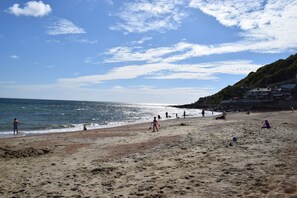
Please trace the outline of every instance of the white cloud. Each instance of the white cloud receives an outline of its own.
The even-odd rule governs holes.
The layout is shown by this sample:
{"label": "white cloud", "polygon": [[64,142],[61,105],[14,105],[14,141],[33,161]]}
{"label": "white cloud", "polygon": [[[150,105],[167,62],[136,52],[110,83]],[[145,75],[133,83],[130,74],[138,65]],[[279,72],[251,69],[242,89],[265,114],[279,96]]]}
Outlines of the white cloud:
{"label": "white cloud", "polygon": [[9,57],[13,59],[19,59],[19,56],[15,55],[10,55]]}
{"label": "white cloud", "polygon": [[41,1],[37,2],[38,1],[30,1],[24,4],[26,5],[22,8],[21,8],[19,4],[15,4],[7,10],[8,12],[17,16],[22,16],[20,15],[28,16],[41,17],[49,14],[52,10],[49,4],[45,4]]}
{"label": "white cloud", "polygon": [[80,38],[67,37],[67,38],[61,40],[53,39],[47,40],[44,42],[49,43],[65,44],[63,43],[67,42],[73,42],[85,44],[94,44],[98,43],[98,40],[91,40]]}
{"label": "white cloud", "polygon": [[[213,16],[222,24],[226,26],[233,26],[237,25],[241,26],[242,29],[246,29],[255,26],[256,21],[247,22],[244,20],[247,20],[247,15],[251,15],[251,14],[259,11],[262,9],[263,3],[267,0],[259,0],[255,1],[255,0],[250,1],[240,0],[227,0],[223,1],[219,0],[215,0],[211,1],[207,0],[191,0],[190,5],[191,7],[200,9],[203,12],[209,15]],[[255,16],[251,18],[249,19],[254,19],[255,17]]]}
{"label": "white cloud", "polygon": [[17,83],[14,81],[0,81],[0,85],[2,86],[3,85],[12,85]]}
{"label": "white cloud", "polygon": [[47,27],[48,29],[47,33],[50,35],[55,35],[72,34],[79,34],[86,33],[84,29],[80,27],[79,27],[69,20],[65,19],[58,19],[49,26]]}
{"label": "white cloud", "polygon": [[123,30],[128,33],[135,32],[141,33],[151,31],[160,31],[176,29],[182,21],[188,14],[183,10],[182,5],[184,5],[184,1],[160,0],[141,0],[143,1],[138,1],[126,3],[124,5],[119,12],[114,16],[118,16],[121,20],[118,24],[111,27],[112,30]]}
{"label": "white cloud", "polygon": [[108,89],[75,87],[71,86],[64,86],[56,84],[40,85],[33,85],[3,84],[2,85],[0,81],[1,95],[2,97],[13,98],[20,98],[18,97],[27,98],[48,99],[77,100],[100,101],[130,102],[128,103],[148,103],[181,104],[190,103],[197,100],[200,96],[207,95],[213,94],[215,90],[210,87],[197,87],[165,88],[160,89],[156,87],[143,86],[131,87],[117,86]]}
{"label": "white cloud", "polygon": [[53,65],[49,65],[47,66],[46,67],[46,68],[51,69],[57,67]]}
{"label": "white cloud", "polygon": [[177,56],[177,55],[185,53],[193,48],[194,44],[186,43],[182,42],[168,47],[164,47],[145,49],[138,47],[130,47],[120,46],[109,49],[105,52],[101,54],[100,54],[96,57],[89,57],[84,61],[91,64],[107,63],[126,62],[134,62],[145,61],[149,63],[162,62],[167,58],[173,56]]}
{"label": "white cloud", "polygon": [[118,85],[113,87],[115,88],[113,89],[123,89],[123,86]]}
{"label": "white cloud", "polygon": [[89,57],[84,61],[91,64],[108,63],[137,62],[156,63],[161,62],[166,63],[170,63],[179,62],[193,58],[212,55],[243,52],[246,51],[254,52],[269,53],[278,53],[286,51],[295,48],[297,44],[297,37],[296,41],[289,39],[293,37],[287,37],[287,39],[284,38],[283,41],[277,40],[244,40],[232,43],[226,43],[211,45],[203,45],[192,43],[184,42],[180,42],[175,44],[171,46],[145,49],[138,47],[132,47],[120,46],[112,48],[103,53],[102,53],[95,57]]}
{"label": "white cloud", "polygon": [[86,86],[94,84],[103,83],[104,81],[117,80],[134,79],[138,78],[157,79],[191,79],[202,80],[217,79],[216,74],[232,74],[236,75],[241,74],[241,75],[246,74],[259,68],[261,65],[254,64],[249,61],[243,60],[236,60],[232,61],[227,61],[215,62],[196,64],[177,64],[161,63],[138,65],[125,66],[116,68],[112,70],[105,74],[99,75],[95,75],[83,76],[75,78],[69,78],[59,79],[58,83],[62,85],[73,86]]}
{"label": "white cloud", "polygon": [[[216,18],[218,22],[228,27],[237,26],[242,30],[240,34],[241,40],[234,42],[209,45],[202,45],[194,43],[180,42],[174,45],[170,46],[147,49],[136,47],[129,47],[121,46],[115,47],[102,54],[97,57],[89,57],[87,63],[96,63],[135,62],[144,61],[148,63],[161,62],[165,62],[169,63],[181,61],[197,57],[219,54],[235,53],[247,51],[261,53],[278,53],[290,51],[296,48],[297,44],[297,28],[297,0],[286,0],[282,1],[270,0],[249,1],[241,0],[228,0],[224,1],[218,0],[190,0],[188,5],[186,5],[187,1],[182,2],[165,0],[161,1],[148,1],[144,0],[125,4],[118,16],[122,18],[123,22],[116,28],[130,32],[145,32],[151,30],[170,29],[173,19],[169,17],[171,22],[165,22],[169,26],[150,28],[150,22],[158,21],[158,17],[165,19],[164,15],[171,13],[173,17],[176,13],[185,13],[182,7],[186,8],[186,6],[201,10],[203,12]],[[100,61],[95,60],[100,58]],[[176,25],[180,24],[175,22]]]}
{"label": "white cloud", "polygon": [[[250,1],[240,0],[228,0],[224,1],[218,0],[191,0],[189,6],[193,8],[199,9],[203,12],[216,18],[218,22],[228,27],[235,26],[239,27],[242,31],[240,35],[242,39],[232,43],[224,43],[212,45],[201,45],[193,43],[180,42],[172,46],[155,48],[146,50],[139,48],[130,48],[122,46],[116,47],[109,50],[104,54],[109,56],[104,62],[139,61],[156,62],[160,61],[169,62],[181,61],[187,59],[195,57],[217,54],[233,53],[247,51],[269,53],[279,53],[294,49],[297,45],[297,28],[297,12],[297,0],[287,0],[283,1],[269,0]],[[176,13],[184,13],[182,7],[187,5],[176,1],[173,3],[165,0],[163,1],[140,1],[126,4],[119,15],[125,21],[116,28],[130,32],[145,32],[150,30],[171,29],[170,24],[175,23],[177,26],[181,20],[178,22],[169,17],[170,22],[165,23],[169,26],[149,28],[151,24],[155,23],[161,17],[161,21],[167,17],[163,17],[170,12],[172,17]],[[183,14],[184,18],[187,15]]]}
{"label": "white cloud", "polygon": [[47,40],[44,42],[49,43],[62,43],[61,40],[53,39],[49,39],[51,40]]}
{"label": "white cloud", "polygon": [[141,38],[141,39],[137,41],[133,41],[132,44],[134,45],[138,45],[143,44],[143,43],[152,39],[152,37],[145,37]]}
{"label": "white cloud", "polygon": [[229,27],[233,26],[237,26],[243,31],[241,35],[242,35],[245,42],[249,42],[251,46],[255,43],[256,47],[251,47],[249,48],[255,51],[270,52],[278,52],[294,48],[297,46],[297,28],[293,28],[297,26],[297,0],[285,0],[281,1],[273,0],[257,0],[252,1],[238,0],[227,0],[223,1],[217,0],[191,0],[190,6],[199,9],[203,12],[216,18],[217,21],[224,25]]}
{"label": "white cloud", "polygon": [[106,0],[104,1],[111,5],[115,4],[114,3],[113,0]]}
{"label": "white cloud", "polygon": [[96,40],[81,39],[74,38],[76,39],[69,39],[72,41],[85,44],[95,44],[99,42]]}

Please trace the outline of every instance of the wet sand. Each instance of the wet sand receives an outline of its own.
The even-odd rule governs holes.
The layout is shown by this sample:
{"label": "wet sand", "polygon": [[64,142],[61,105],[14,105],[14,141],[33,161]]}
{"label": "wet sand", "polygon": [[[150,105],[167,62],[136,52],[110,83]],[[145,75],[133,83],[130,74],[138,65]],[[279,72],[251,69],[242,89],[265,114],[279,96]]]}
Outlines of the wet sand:
{"label": "wet sand", "polygon": [[[276,112],[253,113],[249,115],[242,113],[235,113],[227,114],[227,120],[216,120],[212,117],[179,119],[162,121],[160,131],[152,133],[149,129],[150,124],[140,124],[104,129],[75,132],[0,139],[0,197],[124,197],[256,197],[284,197],[297,198],[297,112]],[[272,129],[262,129],[261,125],[266,118],[272,125]],[[238,138],[236,142],[232,141],[234,137]]]}

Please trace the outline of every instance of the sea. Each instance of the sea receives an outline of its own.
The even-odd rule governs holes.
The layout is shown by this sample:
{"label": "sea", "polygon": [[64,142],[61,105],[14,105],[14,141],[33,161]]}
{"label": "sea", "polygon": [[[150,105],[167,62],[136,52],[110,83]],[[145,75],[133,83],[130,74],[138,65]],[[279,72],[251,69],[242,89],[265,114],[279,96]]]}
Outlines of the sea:
{"label": "sea", "polygon": [[[16,99],[0,98],[0,138],[13,136],[13,128],[12,123],[14,118],[18,119],[20,123],[19,128],[19,136],[47,133],[67,132],[83,130],[83,126],[86,125],[87,129],[92,129],[105,128],[131,124],[148,122],[152,121],[154,117],[160,116],[162,120],[167,119],[176,119],[176,117],[182,117],[185,110],[187,117],[201,117],[201,110],[197,109],[183,109],[171,107],[165,104],[135,104],[111,102],[74,101],[52,100],[22,99]],[[212,115],[212,112],[206,112],[206,116]],[[166,112],[168,112],[168,118],[164,117]]]}

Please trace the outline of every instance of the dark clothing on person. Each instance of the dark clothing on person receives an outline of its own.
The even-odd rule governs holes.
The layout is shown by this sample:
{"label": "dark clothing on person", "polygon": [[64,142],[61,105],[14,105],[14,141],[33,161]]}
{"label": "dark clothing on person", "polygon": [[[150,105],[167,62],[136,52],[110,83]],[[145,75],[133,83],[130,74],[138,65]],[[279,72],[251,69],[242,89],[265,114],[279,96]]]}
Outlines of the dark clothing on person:
{"label": "dark clothing on person", "polygon": [[153,132],[158,131],[159,125],[159,124],[157,120],[155,116],[154,119],[152,123],[153,125]]}
{"label": "dark clothing on person", "polygon": [[269,128],[267,129],[271,128],[271,127],[268,121],[266,120],[265,120],[263,125],[262,128]]}
{"label": "dark clothing on person", "polygon": [[15,133],[18,134],[18,129],[19,121],[15,118],[13,121],[13,129],[14,135]]}

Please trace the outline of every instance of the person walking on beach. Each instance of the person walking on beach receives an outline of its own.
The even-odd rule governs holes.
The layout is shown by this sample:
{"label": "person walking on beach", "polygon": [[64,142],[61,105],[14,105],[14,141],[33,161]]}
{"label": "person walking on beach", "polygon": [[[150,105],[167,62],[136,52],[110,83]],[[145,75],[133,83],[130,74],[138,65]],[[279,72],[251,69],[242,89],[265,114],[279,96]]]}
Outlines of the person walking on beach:
{"label": "person walking on beach", "polygon": [[158,130],[159,126],[160,126],[155,116],[154,119],[152,123],[153,127],[153,132],[159,131]]}
{"label": "person walking on beach", "polygon": [[13,124],[14,134],[18,134],[18,127],[20,123],[19,122],[16,117],[15,119],[14,117]]}
{"label": "person walking on beach", "polygon": [[202,109],[202,117],[205,117],[205,111],[206,110]]}
{"label": "person walking on beach", "polygon": [[186,112],[185,110],[183,114],[185,120],[186,117]]}

